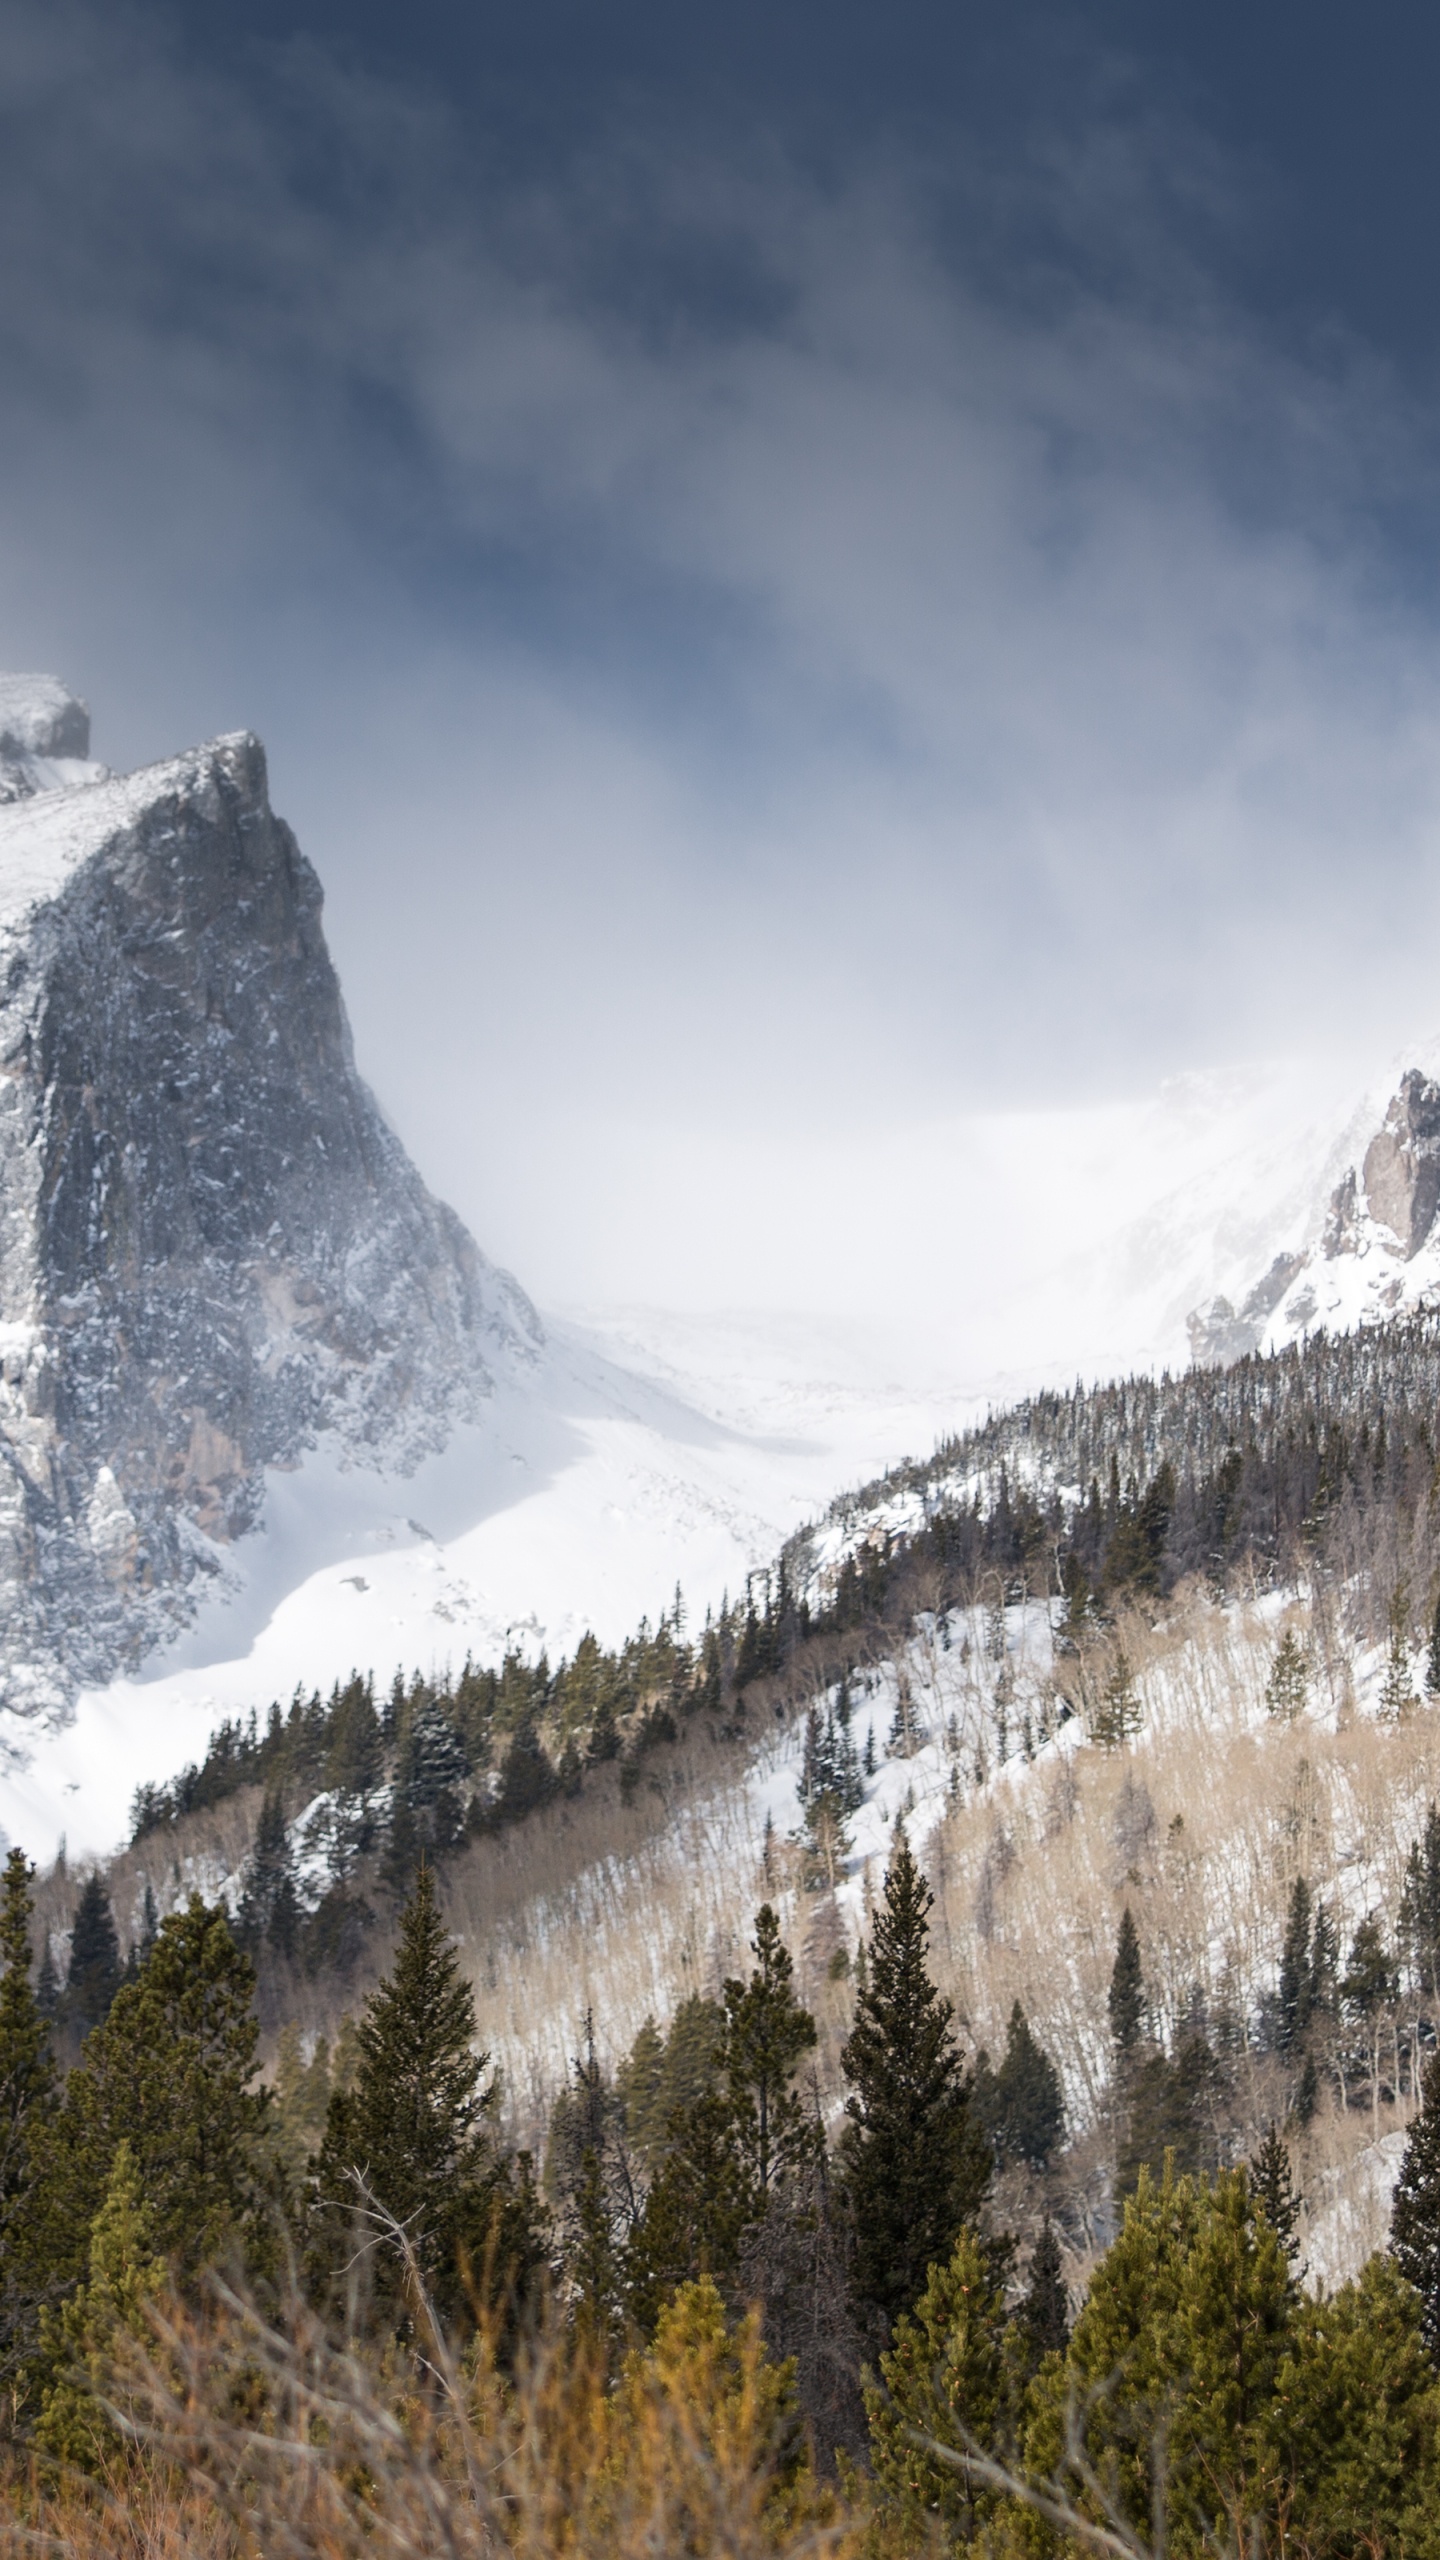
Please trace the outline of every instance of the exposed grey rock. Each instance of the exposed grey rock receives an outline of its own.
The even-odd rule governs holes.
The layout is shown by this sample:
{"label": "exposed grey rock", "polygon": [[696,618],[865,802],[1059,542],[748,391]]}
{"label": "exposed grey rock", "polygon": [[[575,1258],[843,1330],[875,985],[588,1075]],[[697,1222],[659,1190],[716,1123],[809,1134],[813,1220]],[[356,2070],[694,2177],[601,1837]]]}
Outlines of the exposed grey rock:
{"label": "exposed grey rock", "polygon": [[[1331,1187],[1313,1213],[1309,1247],[1279,1256],[1237,1309],[1227,1298],[1216,1298],[1187,1317],[1193,1357],[1200,1365],[1224,1364],[1265,1343],[1292,1340],[1317,1323],[1342,1326],[1381,1319],[1403,1308],[1440,1304],[1440,1084],[1416,1066],[1406,1070],[1377,1127],[1358,1115],[1332,1160]],[[1333,1180],[1336,1161],[1346,1168]]]}
{"label": "exposed grey rock", "polygon": [[1360,1229],[1361,1210],[1358,1177],[1355,1169],[1351,1166],[1336,1186],[1328,1203],[1321,1238],[1321,1250],[1326,1259],[1333,1259],[1356,1250]]}
{"label": "exposed grey rock", "polygon": [[1243,1357],[1258,1348],[1267,1322],[1306,1260],[1302,1253],[1281,1253],[1247,1295],[1238,1311],[1225,1296],[1216,1296],[1206,1308],[1192,1312],[1186,1320],[1194,1365],[1222,1366]]}
{"label": "exposed grey rock", "polygon": [[[356,1071],[340,990],[323,938],[318,879],[268,802],[263,749],[239,734],[133,776],[47,791],[0,808],[0,1701],[61,1706],[79,1683],[108,1677],[190,1613],[197,1574],[215,1570],[225,1542],[258,1521],[266,1466],[292,1466],[323,1432],[357,1463],[406,1470],[484,1408],[493,1357],[533,1357],[540,1324],[517,1284],[486,1262],[455,1215],[431,1197]],[[86,747],[70,697],[27,728],[0,686],[3,735]]]}
{"label": "exposed grey rock", "polygon": [[1372,1138],[1364,1158],[1363,1179],[1366,1200],[1372,1219],[1394,1237],[1405,1259],[1412,1259],[1430,1235],[1440,1201],[1440,1087],[1412,1068],[1404,1076],[1379,1131]]}

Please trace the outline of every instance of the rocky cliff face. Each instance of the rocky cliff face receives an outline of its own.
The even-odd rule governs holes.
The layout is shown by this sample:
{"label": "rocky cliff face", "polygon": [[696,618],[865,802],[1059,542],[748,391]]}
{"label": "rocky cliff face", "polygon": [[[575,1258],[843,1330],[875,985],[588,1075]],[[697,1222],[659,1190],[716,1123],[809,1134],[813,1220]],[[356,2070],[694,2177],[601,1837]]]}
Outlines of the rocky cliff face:
{"label": "rocky cliff face", "polygon": [[1378,1125],[1360,1133],[1351,1147],[1351,1160],[1318,1205],[1309,1238],[1294,1251],[1282,1254],[1237,1307],[1223,1296],[1214,1299],[1187,1319],[1193,1356],[1202,1365],[1216,1365],[1286,1341],[1317,1324],[1340,1328],[1436,1300],[1440,1291],[1440,1085],[1417,1067],[1406,1070]]}
{"label": "rocky cliff face", "polygon": [[325,1432],[357,1462],[405,1471],[484,1407],[494,1359],[533,1357],[541,1331],[523,1292],[484,1259],[454,1214],[431,1197],[356,1072],[340,990],[321,930],[321,888],[290,831],[269,809],[263,749],[241,734],[120,780],[89,764],[85,708],[42,679],[0,687],[0,1124],[0,1703],[47,1709],[141,1654],[188,1613],[197,1582],[261,1513],[265,1468],[291,1465]]}

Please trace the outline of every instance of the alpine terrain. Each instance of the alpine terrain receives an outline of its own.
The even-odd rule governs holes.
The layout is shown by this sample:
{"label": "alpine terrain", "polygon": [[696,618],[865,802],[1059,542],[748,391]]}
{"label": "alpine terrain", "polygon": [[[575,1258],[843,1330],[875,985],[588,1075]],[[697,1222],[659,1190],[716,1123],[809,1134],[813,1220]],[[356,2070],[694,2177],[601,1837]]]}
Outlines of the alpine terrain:
{"label": "alpine terrain", "polygon": [[88,710],[50,678],[8,677],[0,685],[0,1505],[0,1697],[11,1709],[63,1708],[81,1682],[103,1680],[183,1622],[233,1540],[257,1522],[266,1468],[292,1467],[322,1433],[352,1465],[406,1470],[485,1406],[496,1364],[534,1359],[542,1329],[521,1289],[487,1262],[453,1213],[431,1197],[356,1071],[344,1006],[321,926],[321,887],[288,828],[271,812],[262,746],[240,733],[121,779],[88,762]]}

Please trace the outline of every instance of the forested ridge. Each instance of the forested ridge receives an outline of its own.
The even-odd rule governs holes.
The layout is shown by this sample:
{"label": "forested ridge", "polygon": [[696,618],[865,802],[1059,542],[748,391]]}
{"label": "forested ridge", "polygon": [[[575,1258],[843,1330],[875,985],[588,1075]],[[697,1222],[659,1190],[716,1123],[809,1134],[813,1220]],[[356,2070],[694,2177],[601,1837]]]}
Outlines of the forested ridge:
{"label": "forested ridge", "polygon": [[[118,1926],[105,1873],[37,1879],[11,1854],[0,1926],[0,2347],[14,2508],[84,2549],[117,2479],[132,2511],[165,2490],[182,2548],[202,2530],[186,2498],[224,2472],[204,2548],[365,2549],[378,2521],[408,2549],[787,2550],[1078,2549],[1409,2554],[1440,2534],[1440,1541],[1434,1422],[1440,1327],[1420,1318],[1219,1371],[1036,1399],[852,1499],[692,1633],[680,1600],[622,1647],[374,1687],[365,1677],[220,1729],[204,1762],[136,1800],[130,1868],[166,1888]],[[624,1818],[686,1777],[697,1736],[733,1771],[795,1731],[797,1831],[761,1844],[743,1955],[625,2034],[569,1989],[570,2069],[526,2149],[479,2035],[473,1978],[486,1944],[455,1945],[447,1898],[487,1843],[540,1844],[593,1802]],[[1405,2147],[1390,2236],[1326,2295],[1305,2260],[1343,2162],[1382,2134]],[[181,1889],[179,1854],[199,1823],[247,1805],[248,1843],[223,1902]],[[1217,1752],[1244,1747],[1255,1905],[1237,1920],[1248,1970],[1217,1946],[1238,1872]],[[881,1779],[901,1817],[867,1876],[859,1937],[838,1904],[853,1822]],[[1057,2006],[1017,1933],[1016,1881],[1030,1875],[1069,1985]],[[902,1818],[928,1752],[948,1792],[921,1859]],[[940,1984],[975,1986],[982,1961],[1015,1984],[986,2034]],[[324,2528],[296,2490],[299,2431],[324,2456]],[[1172,1791],[1181,1749],[1200,1753],[1207,1803]],[[313,1983],[335,2001],[326,2033],[294,2023]],[[495,2466],[528,2486],[494,2499]]]}
{"label": "forested ridge", "polygon": [[[1250,2160],[1196,2172],[1160,2121],[1136,2139],[1160,2054],[1149,2035],[1142,1948],[1127,1909],[1116,1946],[1108,2011],[1116,2105],[1133,2138],[1116,2165],[1119,2229],[1075,2302],[1048,2214],[1022,2245],[1007,2225],[996,2171],[1010,2152],[1039,2176],[1064,2134],[1058,2082],[1018,2011],[1001,2070],[966,2060],[953,2011],[929,1972],[931,1892],[900,1833],[858,1972],[839,2126],[825,2125],[806,2075],[815,2036],[773,1908],[757,1911],[748,1970],[644,2035],[613,2076],[586,2034],[552,2124],[543,2179],[503,2142],[494,2081],[428,1866],[419,1868],[390,1965],[332,2070],[292,2064],[272,2090],[257,2085],[253,1971],[220,1910],[196,1897],[164,1922],[64,2076],[32,1981],[29,1869],[11,1853],[0,1908],[2,2490],[13,2525],[79,2551],[142,2548],[163,2518],[166,2550],[361,2552],[377,2534],[409,2551],[863,2550],[1088,2549],[1105,2533],[1124,2551],[1294,2550],[1354,2555],[1430,2549],[1440,2483],[1440,2059],[1430,2063],[1401,2178],[1392,2246],[1327,2299],[1304,2292],[1290,2152],[1274,2124]],[[1291,1977],[1287,2051],[1297,2060],[1328,1992],[1313,1982],[1303,2015]]]}
{"label": "forested ridge", "polygon": [[1026,1576],[1032,1588],[1062,1589],[1070,1555],[1092,1588],[1164,1590],[1194,1571],[1222,1580],[1242,1565],[1282,1566],[1300,1548],[1341,1547],[1361,1515],[1412,1511],[1432,1490],[1440,1399],[1440,1312],[1422,1312],[1336,1336],[1320,1331],[1275,1353],[1251,1355],[1226,1368],[1199,1368],[1035,1395],[941,1444],[928,1462],[910,1462],[837,1501],[817,1530],[801,1532],[786,1549],[786,1572],[796,1587],[824,1589],[840,1607],[862,1586],[876,1545],[908,1558],[928,1551],[959,1576],[989,1566]]}
{"label": "forested ridge", "polygon": [[[257,1783],[272,1801],[271,1830],[315,1799],[338,1884],[367,1859],[402,1887],[421,1853],[442,1858],[468,1835],[501,1827],[584,1782],[586,1770],[618,1760],[633,1784],[637,1762],[699,1715],[720,1732],[742,1733],[750,1703],[778,1678],[795,1694],[884,1651],[920,1608],[933,1613],[970,1602],[999,1575],[1009,1592],[1062,1596],[1079,1623],[1126,1599],[1157,1600],[1191,1574],[1228,1588],[1238,1574],[1276,1576],[1306,1559],[1358,1584],[1376,1627],[1387,1626],[1399,1582],[1418,1626],[1427,1606],[1440,1396],[1440,1315],[1422,1314],[1212,1369],[1036,1396],[836,1504],[822,1526],[790,1541],[775,1565],[688,1634],[682,1598],[614,1650],[589,1636],[558,1666],[511,1653],[497,1670],[467,1663],[454,1679],[416,1673],[378,1700],[367,1677],[219,1727],[203,1762],[134,1799],[134,1841]],[[337,1903],[315,1941],[317,1962],[353,1943],[356,1913]]]}

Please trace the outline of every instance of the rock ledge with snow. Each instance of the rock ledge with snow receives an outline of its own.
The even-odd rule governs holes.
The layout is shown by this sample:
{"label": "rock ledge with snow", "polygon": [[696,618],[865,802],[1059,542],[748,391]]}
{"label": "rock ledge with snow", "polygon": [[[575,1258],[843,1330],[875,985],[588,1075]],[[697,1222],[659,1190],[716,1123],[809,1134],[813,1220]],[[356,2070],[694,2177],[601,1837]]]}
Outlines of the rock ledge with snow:
{"label": "rock ledge with snow", "polygon": [[0,1077],[0,1705],[37,1712],[63,1710],[79,1685],[111,1677],[184,1621],[229,1541],[258,1523],[266,1467],[293,1467],[322,1432],[355,1463],[406,1472],[485,1406],[495,1360],[534,1358],[539,1320],[517,1285],[485,1260],[453,1212],[431,1197],[356,1071],[340,989],[321,929],[321,887],[288,828],[271,813],[262,746],[242,733],[116,780],[88,761],[89,712],[51,678],[0,679]]}

